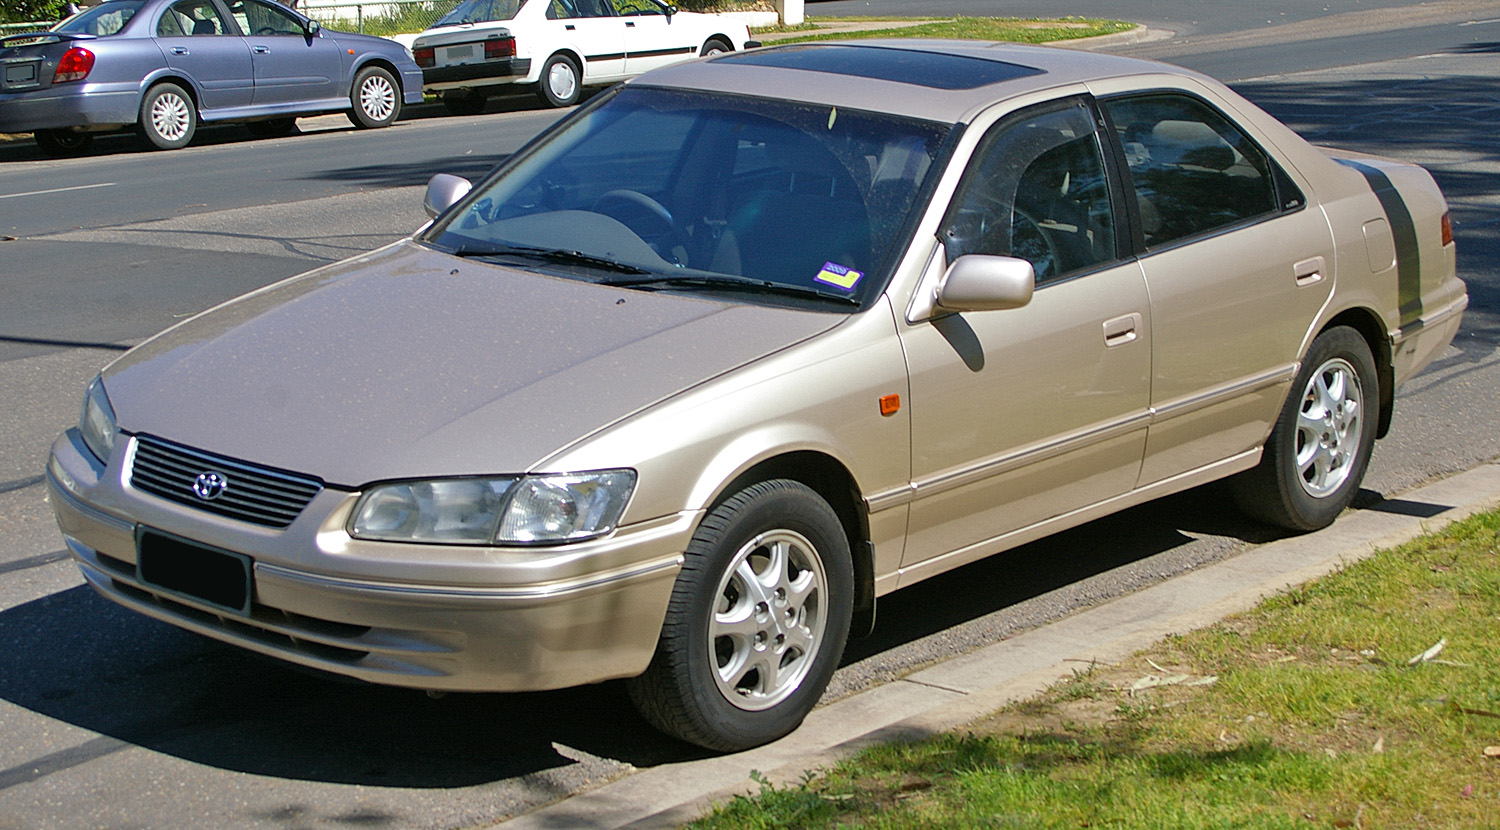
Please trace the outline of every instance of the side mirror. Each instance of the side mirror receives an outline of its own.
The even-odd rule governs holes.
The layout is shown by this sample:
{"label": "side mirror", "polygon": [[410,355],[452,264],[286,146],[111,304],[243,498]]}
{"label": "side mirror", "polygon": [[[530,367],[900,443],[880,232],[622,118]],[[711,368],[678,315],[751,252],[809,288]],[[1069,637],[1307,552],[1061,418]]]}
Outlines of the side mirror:
{"label": "side mirror", "polygon": [[666,15],[669,19],[679,11],[679,7],[675,4],[666,2],[663,0],[652,0],[658,6],[662,13]]}
{"label": "side mirror", "polygon": [[321,26],[317,21],[308,19],[305,24],[305,30],[308,37],[316,37],[320,35],[321,30]]}
{"label": "side mirror", "polygon": [[948,267],[937,290],[935,303],[939,309],[956,312],[1012,309],[1026,306],[1031,300],[1035,284],[1034,269],[1029,261],[1011,257],[971,254],[961,256]]}
{"label": "side mirror", "polygon": [[430,217],[435,218],[462,199],[472,188],[472,183],[467,179],[449,174],[440,173],[433,176],[429,181],[424,200],[424,209]]}

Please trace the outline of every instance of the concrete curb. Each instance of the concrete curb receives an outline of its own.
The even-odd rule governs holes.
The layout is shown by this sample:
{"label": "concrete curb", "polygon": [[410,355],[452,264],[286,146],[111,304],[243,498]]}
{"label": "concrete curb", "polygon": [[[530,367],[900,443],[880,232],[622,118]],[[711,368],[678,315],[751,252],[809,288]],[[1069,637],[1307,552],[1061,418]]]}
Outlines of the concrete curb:
{"label": "concrete curb", "polygon": [[651,768],[498,825],[509,830],[552,828],[675,828],[738,794],[755,791],[748,775],[757,770],[776,783],[795,781],[806,771],[825,767],[867,745],[919,737],[957,728],[1010,703],[1033,695],[1090,661],[1117,662],[1169,635],[1204,627],[1253,606],[1265,597],[1323,575],[1389,547],[1500,504],[1500,465],[1492,462],[1366,509],[1348,512],[1328,529],[1255,547],[1242,554],[944,662],[816,710],[798,732],[773,744],[739,754]]}

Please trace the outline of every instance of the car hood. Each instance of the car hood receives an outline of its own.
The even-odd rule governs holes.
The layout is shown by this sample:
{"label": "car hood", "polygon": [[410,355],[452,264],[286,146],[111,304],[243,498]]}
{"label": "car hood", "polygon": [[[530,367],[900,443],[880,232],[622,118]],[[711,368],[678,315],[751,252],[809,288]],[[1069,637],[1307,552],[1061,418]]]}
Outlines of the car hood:
{"label": "car hood", "polygon": [[311,475],[347,488],[392,478],[522,473],[584,436],[696,384],[836,326],[843,315],[743,305],[681,295],[632,291],[455,258],[407,241],[279,283],[185,321],[125,354],[107,369],[103,378],[122,431],[152,435],[227,456]]}

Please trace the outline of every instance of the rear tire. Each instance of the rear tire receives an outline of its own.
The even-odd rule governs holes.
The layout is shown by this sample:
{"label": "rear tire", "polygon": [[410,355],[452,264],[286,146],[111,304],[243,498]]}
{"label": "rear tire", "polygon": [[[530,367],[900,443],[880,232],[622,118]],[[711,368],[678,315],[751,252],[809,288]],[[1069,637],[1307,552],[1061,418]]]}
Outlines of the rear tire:
{"label": "rear tire", "polygon": [[469,90],[456,90],[441,94],[441,102],[449,114],[455,116],[471,116],[480,114],[486,109],[488,97],[483,93]]}
{"label": "rear tire", "polygon": [[717,39],[710,39],[704,43],[700,50],[700,57],[707,57],[728,52],[732,50],[721,41]]}
{"label": "rear tire", "polygon": [[1380,393],[1378,375],[1369,346],[1360,334],[1349,327],[1335,327],[1319,335],[1313,342],[1265,447],[1259,465],[1231,480],[1237,502],[1245,512],[1264,521],[1295,531],[1311,531],[1327,526],[1351,503],[1359,488],[1369,462],[1378,425]]}
{"label": "rear tire", "polygon": [[93,134],[61,130],[39,130],[34,133],[34,139],[43,153],[48,156],[58,158],[80,156],[87,152],[91,146],[93,139]]}
{"label": "rear tire", "polygon": [[397,119],[401,106],[401,91],[392,74],[379,66],[367,66],[358,73],[351,88],[350,98],[352,107],[349,113],[350,120],[357,127],[363,129],[388,127]]}
{"label": "rear tire", "polygon": [[557,54],[549,58],[543,68],[537,84],[537,95],[544,104],[551,107],[565,107],[575,105],[581,96],[581,74],[577,65],[565,55]]}
{"label": "rear tire", "polygon": [[161,83],[148,90],[141,103],[138,125],[139,132],[151,148],[165,150],[178,149],[187,145],[195,134],[197,123],[196,105],[191,97],[182,87],[172,83]]}
{"label": "rear tire", "polygon": [[818,701],[841,658],[852,617],[853,571],[848,540],[837,514],[817,493],[797,481],[772,480],[753,485],[732,496],[708,513],[691,541],[671,597],[656,653],[645,673],[627,682],[630,697],[643,716],[663,732],[714,751],[738,751],[773,741],[795,730]]}

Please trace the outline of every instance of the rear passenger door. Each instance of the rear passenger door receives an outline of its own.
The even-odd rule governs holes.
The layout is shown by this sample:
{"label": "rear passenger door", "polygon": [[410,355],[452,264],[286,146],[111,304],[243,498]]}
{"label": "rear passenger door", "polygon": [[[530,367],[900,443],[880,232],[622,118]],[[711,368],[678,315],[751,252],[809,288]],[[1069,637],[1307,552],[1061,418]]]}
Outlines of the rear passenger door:
{"label": "rear passenger door", "polygon": [[205,111],[247,106],[251,103],[253,92],[253,69],[249,50],[220,8],[211,0],[179,0],[163,12],[157,23],[156,41],[170,67],[180,71],[196,83],[199,109]]}
{"label": "rear passenger door", "polygon": [[585,63],[581,68],[584,83],[593,84],[621,78],[625,73],[625,34],[624,23],[616,17],[607,0],[550,0],[546,14],[548,21],[547,26],[553,30],[552,43],[567,43],[582,55]]}
{"label": "rear passenger door", "polygon": [[1332,237],[1321,211],[1308,208],[1303,192],[1249,133],[1204,99],[1180,91],[1106,97],[1102,103],[1120,140],[1137,215],[1153,323],[1151,402],[1153,414],[1140,483],[1144,485],[1256,449],[1268,433],[1295,373],[1303,339],[1332,290]]}

